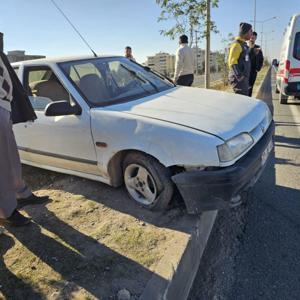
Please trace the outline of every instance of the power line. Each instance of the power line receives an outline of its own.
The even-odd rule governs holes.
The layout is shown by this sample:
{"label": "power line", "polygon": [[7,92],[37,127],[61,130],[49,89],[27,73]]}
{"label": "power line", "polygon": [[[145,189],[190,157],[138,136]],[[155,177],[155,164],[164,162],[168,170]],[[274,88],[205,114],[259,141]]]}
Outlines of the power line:
{"label": "power line", "polygon": [[67,16],[54,0],[50,0],[52,3],[63,16],[74,30],[79,36],[81,39],[91,51],[93,53],[94,57],[98,57],[97,55],[89,44],[86,40],[81,34],[79,31]]}

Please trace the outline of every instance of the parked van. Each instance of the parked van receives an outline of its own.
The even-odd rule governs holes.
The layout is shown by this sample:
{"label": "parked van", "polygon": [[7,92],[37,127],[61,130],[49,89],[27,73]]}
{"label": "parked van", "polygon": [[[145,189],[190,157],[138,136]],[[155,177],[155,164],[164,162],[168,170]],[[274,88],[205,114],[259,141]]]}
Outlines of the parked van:
{"label": "parked van", "polygon": [[285,32],[280,57],[280,62],[278,68],[276,79],[276,92],[280,93],[279,99],[281,104],[286,104],[289,96],[293,96],[300,99],[300,13],[292,17]]}

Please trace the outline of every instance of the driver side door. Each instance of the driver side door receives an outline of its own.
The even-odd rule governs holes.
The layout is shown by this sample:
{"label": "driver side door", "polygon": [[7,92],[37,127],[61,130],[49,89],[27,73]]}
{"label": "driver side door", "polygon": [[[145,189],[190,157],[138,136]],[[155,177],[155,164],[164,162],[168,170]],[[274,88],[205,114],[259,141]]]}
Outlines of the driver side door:
{"label": "driver side door", "polygon": [[[22,130],[15,129],[16,138],[21,157],[25,162],[37,166],[55,170],[58,168],[62,170],[66,170],[77,172],[82,172],[88,174],[99,175],[99,170],[97,166],[97,162],[94,144],[91,132],[89,112],[83,109],[80,115],[46,116],[45,111],[50,102],[66,100],[70,102],[75,101],[71,95],[49,66],[25,66],[24,71],[24,86],[27,92],[37,116],[37,121],[17,125],[23,126]],[[17,132],[22,132],[21,136]]]}

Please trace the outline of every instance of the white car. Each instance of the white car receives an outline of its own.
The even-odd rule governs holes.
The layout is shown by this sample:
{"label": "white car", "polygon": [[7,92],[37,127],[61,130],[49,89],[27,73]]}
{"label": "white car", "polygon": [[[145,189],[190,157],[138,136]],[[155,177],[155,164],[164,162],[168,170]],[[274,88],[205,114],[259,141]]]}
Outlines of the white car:
{"label": "white car", "polygon": [[124,183],[132,199],[149,209],[163,209],[167,207],[177,187],[185,202],[188,212],[194,214],[202,211],[230,207],[240,203],[240,195],[256,182],[262,171],[273,146],[272,138],[274,127],[271,114],[265,103],[243,96],[209,90],[176,86],[163,77],[140,65],[125,58],[112,56],[93,58],[89,57],[34,60],[12,64],[28,93],[38,118],[35,122],[29,122],[13,126],[22,162],[29,165],[99,181],[117,187]]}
{"label": "white car", "polygon": [[300,13],[292,17],[285,31],[280,56],[280,62],[278,65],[278,71],[276,75],[276,92],[280,94],[279,99],[281,104],[287,104],[288,98],[290,96],[294,96],[299,99],[300,97]]}

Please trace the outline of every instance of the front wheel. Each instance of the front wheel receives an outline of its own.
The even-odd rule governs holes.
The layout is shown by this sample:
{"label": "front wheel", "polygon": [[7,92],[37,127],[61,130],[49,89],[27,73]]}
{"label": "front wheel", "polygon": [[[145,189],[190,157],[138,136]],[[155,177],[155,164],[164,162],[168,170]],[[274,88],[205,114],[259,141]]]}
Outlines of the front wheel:
{"label": "front wheel", "polygon": [[123,163],[124,182],[129,195],[134,201],[147,208],[153,210],[162,210],[166,209],[173,196],[174,185],[171,179],[171,174],[169,170],[152,157],[138,152],[134,152],[127,155]]}

